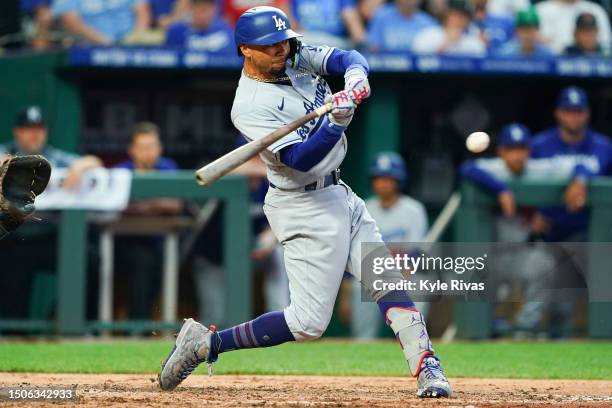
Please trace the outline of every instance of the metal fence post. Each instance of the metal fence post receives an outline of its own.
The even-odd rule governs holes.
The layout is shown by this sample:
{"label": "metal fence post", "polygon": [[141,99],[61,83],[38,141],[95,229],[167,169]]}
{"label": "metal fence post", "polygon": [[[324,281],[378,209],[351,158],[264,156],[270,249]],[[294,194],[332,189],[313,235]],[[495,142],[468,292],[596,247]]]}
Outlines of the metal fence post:
{"label": "metal fence post", "polygon": [[67,210],[62,212],[59,232],[58,259],[58,299],[57,316],[58,332],[65,335],[70,334],[83,334],[85,330],[86,305],[85,301],[86,285],[86,267],[87,235],[86,212],[81,210]]}

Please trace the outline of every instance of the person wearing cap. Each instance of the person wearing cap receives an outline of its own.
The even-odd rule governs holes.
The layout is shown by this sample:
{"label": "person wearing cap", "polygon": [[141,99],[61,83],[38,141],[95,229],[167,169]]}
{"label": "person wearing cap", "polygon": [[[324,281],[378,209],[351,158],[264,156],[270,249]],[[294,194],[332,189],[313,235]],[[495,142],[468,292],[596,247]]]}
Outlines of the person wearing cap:
{"label": "person wearing cap", "polygon": [[413,49],[414,53],[423,54],[461,55],[464,56],[484,56],[486,53],[486,45],[476,30],[469,30],[473,11],[473,7],[470,1],[464,0],[450,0],[447,12],[444,18],[443,26],[432,27],[425,29],[418,34],[414,40]]}
{"label": "person wearing cap", "polygon": [[437,21],[427,13],[418,9],[422,0],[396,0],[392,3],[380,6],[374,14],[370,22],[367,39],[367,48],[371,51],[375,52],[382,51],[411,51],[414,39],[420,31],[430,27],[434,27],[438,26]]}
{"label": "person wearing cap", "polygon": [[537,134],[532,145],[532,158],[566,158],[572,160],[575,164],[574,175],[565,193],[565,207],[540,208],[536,229],[545,241],[584,240],[587,227],[588,215],[585,207],[587,196],[587,183],[593,176],[610,174],[612,159],[612,145],[607,136],[596,132],[589,127],[590,110],[587,95],[584,89],[572,85],[562,90],[559,95],[555,112],[557,126]]}
{"label": "person wearing cap", "polygon": [[574,43],[566,48],[564,54],[570,56],[595,56],[602,55],[603,49],[599,43],[598,38],[599,30],[597,25],[597,21],[594,15],[590,13],[581,13],[576,20],[574,35]]}
{"label": "person wearing cap", "polygon": [[183,21],[177,22],[169,26],[166,32],[165,46],[179,47],[188,49],[218,53],[233,54],[236,48],[233,38],[233,32],[230,26],[222,19],[218,17],[217,6],[214,0],[189,0],[189,9],[190,21]]}
{"label": "person wearing cap", "polygon": [[543,39],[556,54],[562,54],[566,47],[570,46],[574,41],[574,33],[577,17],[583,13],[591,13],[595,18],[599,29],[598,34],[598,41],[606,50],[610,48],[612,37],[609,17],[604,8],[600,5],[592,1],[582,0],[546,0],[535,4],[541,23],[540,27]]}
{"label": "person wearing cap", "polygon": [[[521,283],[524,302],[518,310],[510,326],[516,338],[534,337],[538,333],[546,311],[550,307],[551,313],[558,311],[556,305],[552,305],[548,296],[550,285],[559,269],[555,267],[555,259],[545,246],[535,245],[518,245],[530,241],[540,233],[537,226],[538,217],[533,208],[518,208],[513,194],[508,185],[509,181],[542,179],[567,181],[576,176],[576,162],[572,158],[564,157],[536,158],[530,157],[533,141],[531,133],[527,127],[518,123],[511,123],[501,130],[498,141],[497,157],[466,161],[461,168],[461,176],[496,195],[501,209],[501,216],[495,219],[495,241],[516,243],[513,245],[500,249],[496,256],[497,261],[491,271],[491,284],[497,288],[496,293],[503,293],[502,287],[510,282],[517,281]],[[549,334],[554,338],[554,330]],[[506,300],[498,297],[498,301]],[[500,325],[494,325],[494,329]]]}
{"label": "person wearing cap", "polygon": [[[393,254],[400,254],[408,252],[402,243],[415,243],[422,242],[427,234],[429,225],[426,208],[421,202],[405,194],[408,183],[408,172],[405,161],[398,153],[389,151],[379,153],[370,167],[369,172],[371,187],[374,195],[365,201],[366,206],[371,215],[377,223],[383,239]],[[356,280],[352,280],[351,296],[340,296],[340,317],[344,320],[350,320],[352,337],[360,339],[373,339],[379,337],[384,321],[375,303],[362,301],[361,284]],[[429,302],[415,302],[417,309],[427,317],[429,309]],[[351,312],[352,318],[347,317],[347,310]]]}
{"label": "person wearing cap", "polygon": [[517,13],[515,25],[515,38],[502,46],[495,53],[496,56],[503,57],[516,57],[549,58],[554,56],[554,53],[540,41],[539,24],[539,18],[535,8],[532,7]]}
{"label": "person wearing cap", "polygon": [[47,144],[47,126],[41,110],[38,106],[29,106],[21,111],[17,114],[13,130],[14,138],[13,142],[9,144],[0,145],[0,158],[10,155],[20,155],[39,154],[45,157],[51,164],[52,168],[68,168],[69,172],[64,182],[64,187],[72,189],[78,187],[82,174],[88,170],[95,168],[102,167],[102,163],[97,157],[89,155],[81,157],[77,155],[54,147]]}

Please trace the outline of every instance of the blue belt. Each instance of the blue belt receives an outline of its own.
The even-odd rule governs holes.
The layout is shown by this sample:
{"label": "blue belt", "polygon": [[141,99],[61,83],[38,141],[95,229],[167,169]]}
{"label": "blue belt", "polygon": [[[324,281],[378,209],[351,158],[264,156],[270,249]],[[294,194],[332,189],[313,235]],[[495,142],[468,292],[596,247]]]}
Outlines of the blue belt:
{"label": "blue belt", "polygon": [[331,185],[335,185],[339,184],[340,178],[340,170],[338,169],[333,171],[329,174],[325,176],[322,184],[318,187],[317,187],[319,180],[301,187],[290,189],[280,188],[270,182],[270,187],[283,191],[299,192],[312,191],[319,189],[325,188]]}

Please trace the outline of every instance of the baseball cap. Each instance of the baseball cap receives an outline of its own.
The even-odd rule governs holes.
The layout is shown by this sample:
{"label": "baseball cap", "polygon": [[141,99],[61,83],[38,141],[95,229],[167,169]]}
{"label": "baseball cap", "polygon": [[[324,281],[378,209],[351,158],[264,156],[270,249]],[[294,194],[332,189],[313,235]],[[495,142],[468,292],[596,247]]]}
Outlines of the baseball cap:
{"label": "baseball cap", "polygon": [[450,12],[450,10],[457,11],[461,12],[470,16],[473,14],[474,10],[472,3],[468,0],[450,0],[448,4],[448,8]]}
{"label": "baseball cap", "polygon": [[531,137],[531,132],[526,126],[519,123],[512,123],[505,126],[501,131],[499,141],[499,146],[503,147],[528,146],[530,145]]}
{"label": "baseball cap", "polygon": [[566,88],[565,88],[560,92],[557,104],[557,108],[561,109],[570,110],[585,110],[589,108],[589,104],[587,95],[584,89],[576,86],[571,86]]}
{"label": "baseball cap", "polygon": [[539,27],[539,17],[535,8],[534,7],[530,7],[526,9],[521,11],[516,14],[516,24],[515,22],[516,27]]}
{"label": "baseball cap", "polygon": [[25,108],[20,111],[17,115],[15,119],[15,127],[24,127],[45,126],[45,123],[42,111],[38,106],[33,105]]}
{"label": "baseball cap", "polygon": [[597,22],[594,15],[590,13],[581,13],[576,19],[576,29],[597,29]]}

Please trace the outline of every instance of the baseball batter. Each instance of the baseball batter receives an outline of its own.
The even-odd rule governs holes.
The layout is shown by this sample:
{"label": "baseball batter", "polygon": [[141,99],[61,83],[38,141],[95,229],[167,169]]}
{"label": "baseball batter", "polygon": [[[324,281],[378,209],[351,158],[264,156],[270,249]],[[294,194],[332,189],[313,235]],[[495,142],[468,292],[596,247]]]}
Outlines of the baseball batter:
{"label": "baseball batter", "polygon": [[[215,327],[209,329],[191,319],[187,319],[177,337],[175,346],[162,366],[159,381],[162,389],[172,390],[202,362],[213,364],[221,353],[242,348],[267,347],[290,341],[301,341],[319,338],[327,328],[344,271],[348,271],[361,281],[361,242],[383,242],[376,224],[368,212],[363,201],[339,177],[339,167],[348,151],[345,131],[352,119],[355,107],[371,94],[367,78],[369,67],[364,57],[356,51],[346,51],[325,46],[311,46],[298,42],[299,35],[291,29],[288,18],[281,10],[270,7],[255,7],[242,14],[236,25],[235,39],[244,63],[231,114],[233,123],[247,140],[258,139],[328,102],[332,103],[332,112],[307,124],[270,146],[261,156],[266,165],[270,187],[265,199],[264,210],[274,233],[283,246],[290,289],[290,305],[281,311],[267,313],[251,321],[217,332]],[[417,378],[417,395],[421,397],[447,397],[451,395],[451,388],[434,353],[427,333],[424,319],[406,293],[376,291],[370,288],[369,293],[376,302],[400,343],[411,374]],[[333,95],[322,75],[344,75],[346,89]]]}

